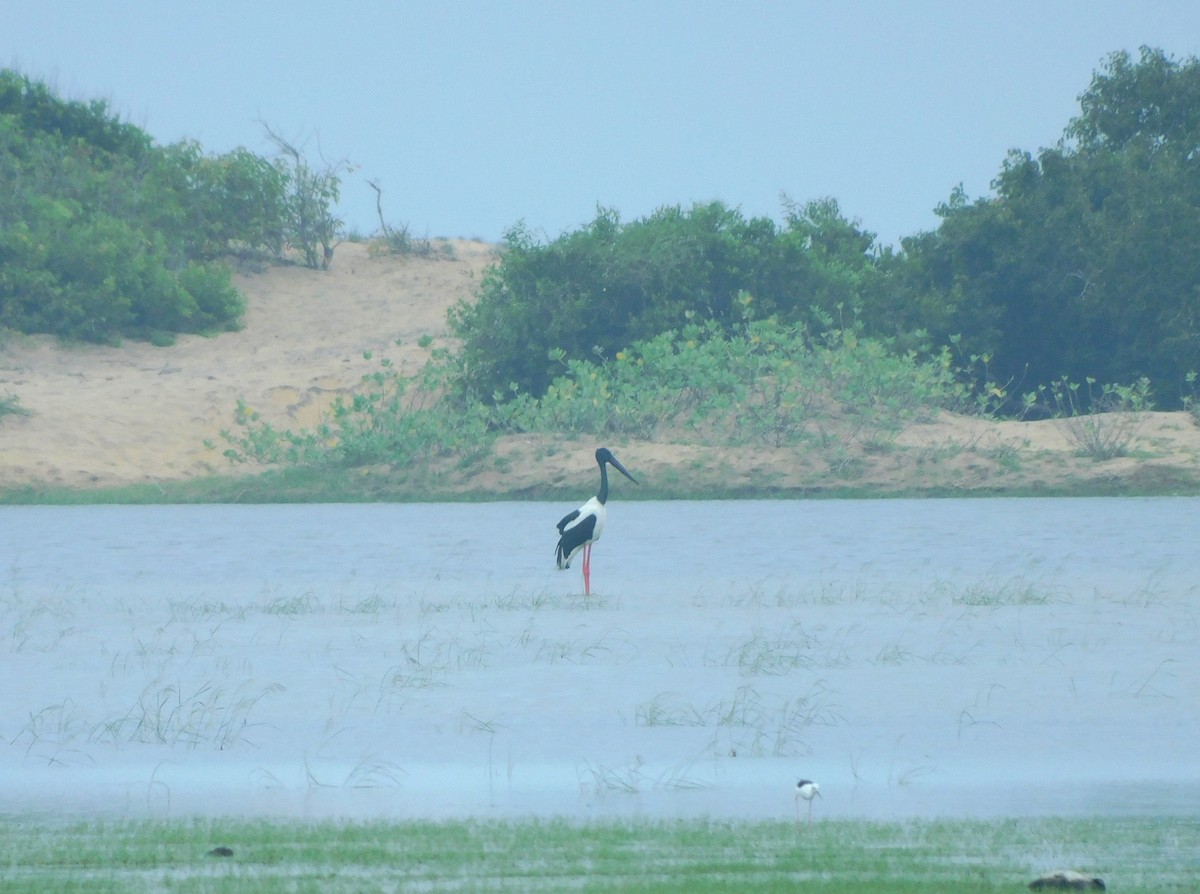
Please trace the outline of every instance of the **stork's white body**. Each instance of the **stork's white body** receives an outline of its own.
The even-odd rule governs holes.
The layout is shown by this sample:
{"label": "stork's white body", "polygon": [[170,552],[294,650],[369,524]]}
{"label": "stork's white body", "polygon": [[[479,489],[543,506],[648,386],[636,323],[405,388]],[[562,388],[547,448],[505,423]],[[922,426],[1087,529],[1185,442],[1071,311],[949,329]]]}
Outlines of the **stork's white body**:
{"label": "stork's white body", "polygon": [[559,569],[566,569],[570,567],[571,560],[581,551],[600,539],[606,516],[606,507],[596,497],[592,497],[582,506],[564,519],[565,524],[561,527],[562,543],[557,555],[557,564]]}

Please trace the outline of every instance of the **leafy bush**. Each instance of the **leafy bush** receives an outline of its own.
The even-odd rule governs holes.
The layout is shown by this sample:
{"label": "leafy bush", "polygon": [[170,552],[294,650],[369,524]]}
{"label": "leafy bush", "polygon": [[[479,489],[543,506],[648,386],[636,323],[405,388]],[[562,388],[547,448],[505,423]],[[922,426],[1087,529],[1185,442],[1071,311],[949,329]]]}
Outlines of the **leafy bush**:
{"label": "leafy bush", "polygon": [[239,401],[235,418],[240,431],[222,430],[221,437],[230,445],[223,454],[235,464],[250,461],[268,465],[308,465],[357,466],[375,464],[403,465],[447,457],[476,458],[491,442],[486,408],[458,404],[445,387],[450,367],[445,349],[436,349],[418,376],[405,376],[386,358],[381,358],[375,371],[363,377],[363,389],[349,397],[338,397],[331,406],[331,421],[322,423],[314,430],[280,430],[263,420],[258,412]]}
{"label": "leafy bush", "polygon": [[27,332],[47,332],[89,341],[110,341],[121,333],[147,337],[156,332],[202,332],[236,327],[245,303],[233,287],[229,268],[186,261],[177,266],[163,234],[142,231],[124,220],[104,214],[85,214],[74,202],[40,203],[45,213],[5,230],[0,242],[0,325]]}
{"label": "leafy bush", "polygon": [[215,330],[219,328],[238,329],[245,306],[244,297],[232,286],[232,271],[223,264],[189,262],[178,274],[179,285],[194,301],[193,324],[199,331]]}
{"label": "leafy bush", "polygon": [[814,307],[832,313],[838,305],[854,307],[874,300],[875,262],[871,252],[873,239],[842,218],[834,202],[827,200],[789,209],[785,228],[765,218],[750,219],[718,202],[683,209],[668,206],[641,220],[623,225],[615,212],[601,209],[590,226],[544,245],[521,226],[508,232],[500,262],[485,275],[476,302],[458,304],[451,312],[452,331],[462,339],[462,383],[484,398],[507,392],[510,382],[536,397],[544,394],[563,363],[550,352],[558,350],[571,359],[612,358],[621,348],[700,321],[711,321],[729,333],[743,320],[740,295],[755,294],[760,317],[775,315],[788,322],[812,323]]}
{"label": "leafy bush", "polygon": [[1080,454],[1101,461],[1127,455],[1131,444],[1136,436],[1145,412],[1153,408],[1149,379],[1143,378],[1128,386],[1113,384],[1098,385],[1094,379],[1088,378],[1084,386],[1060,378],[1048,390],[1055,405],[1063,432]]}
{"label": "leafy bush", "polygon": [[747,322],[732,336],[712,322],[662,334],[618,352],[613,360],[568,360],[558,351],[552,357],[565,367],[541,397],[522,392],[514,382],[507,395],[495,395],[493,415],[499,427],[513,431],[560,431],[575,434],[624,434],[648,438],[668,429],[687,429],[711,443],[758,443],[775,446],[799,443],[829,445],[836,439],[874,443],[893,437],[903,424],[961,400],[965,389],[957,380],[946,352],[931,360],[920,360],[915,353],[895,354],[887,344],[853,330],[833,329],[814,337],[804,327],[768,320]]}
{"label": "leafy bush", "polygon": [[230,270],[217,260],[230,252],[264,253],[279,258],[289,245],[299,246],[311,267],[327,264],[340,222],[328,211],[338,194],[337,170],[312,171],[298,152],[286,160],[268,161],[244,149],[209,157],[193,141],[160,148],[140,129],[115,119],[101,100],[87,103],[60,100],[46,86],[8,70],[0,70],[0,243],[0,326],[26,332],[46,332],[83,340],[111,342],[127,335],[166,341],[176,332],[211,332],[239,327],[245,304],[232,285]]}
{"label": "leafy bush", "polygon": [[152,142],[148,135],[133,125],[121,122],[108,112],[107,104],[100,99],[88,102],[66,101],[59,98],[43,83],[30,80],[9,69],[0,69],[0,116],[14,119],[18,130],[31,133],[54,134],[63,142],[79,141],[83,145],[92,146],[114,156],[141,159],[151,150]]}
{"label": "leafy bush", "polygon": [[280,165],[242,148],[219,156],[207,155],[195,141],[184,141],[163,148],[156,157],[157,166],[151,183],[146,183],[146,213],[159,229],[180,234],[184,252],[190,258],[211,259],[230,253],[258,253],[282,258],[288,239],[287,171]]}

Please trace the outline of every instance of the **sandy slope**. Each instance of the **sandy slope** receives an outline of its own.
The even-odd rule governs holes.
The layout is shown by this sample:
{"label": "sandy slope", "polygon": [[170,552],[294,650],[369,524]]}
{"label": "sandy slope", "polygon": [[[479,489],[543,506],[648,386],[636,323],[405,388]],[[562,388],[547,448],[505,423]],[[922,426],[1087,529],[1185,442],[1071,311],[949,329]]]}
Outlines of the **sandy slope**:
{"label": "sandy slope", "polygon": [[[458,240],[450,258],[423,260],[371,255],[364,244],[340,245],[330,271],[281,266],[236,277],[249,302],[244,329],[212,338],[186,336],[167,349],[131,341],[119,347],[65,346],[49,338],[8,335],[0,343],[0,395],[15,394],[31,415],[0,418],[0,488],[27,485],[91,487],[174,480],[235,471],[223,457],[220,430],[231,427],[239,398],[277,427],[311,428],[336,395],[354,388],[375,365],[363,351],[381,352],[414,371],[428,353],[415,344],[421,335],[445,336],[445,312],[454,301],[470,298],[494,253],[490,245]],[[1200,427],[1185,413],[1151,413],[1139,420],[1131,457],[1100,463],[1078,457],[1060,422],[998,423],[943,412],[935,422],[910,426],[886,451],[852,444],[848,452],[832,460],[807,449],[750,447],[712,451],[701,445],[613,441],[612,446],[650,478],[683,480],[703,491],[714,482],[730,488],[794,491],[850,486],[887,490],[907,487],[975,491],[1036,488],[1083,480],[1200,481]],[[576,479],[590,440],[555,449],[549,438],[502,439],[496,450],[505,460],[496,471],[482,470],[452,488],[462,490],[514,489]]]}
{"label": "sandy slope", "polygon": [[453,260],[418,261],[369,255],[365,244],[341,244],[330,271],[319,272],[297,267],[274,267],[264,273],[239,274],[235,283],[249,297],[244,329],[212,338],[185,336],[169,349],[131,341],[119,347],[63,346],[49,338],[8,337],[0,356],[0,394],[15,393],[30,416],[4,418],[0,425],[0,487],[32,483],[88,487],[185,478],[232,470],[223,456],[219,431],[231,427],[239,398],[278,427],[311,427],[336,394],[355,386],[377,363],[364,359],[364,351],[386,352],[395,362],[416,364],[428,353],[415,346],[421,334],[444,335],[446,308],[456,300],[471,296],[492,252],[490,245],[455,241]]}

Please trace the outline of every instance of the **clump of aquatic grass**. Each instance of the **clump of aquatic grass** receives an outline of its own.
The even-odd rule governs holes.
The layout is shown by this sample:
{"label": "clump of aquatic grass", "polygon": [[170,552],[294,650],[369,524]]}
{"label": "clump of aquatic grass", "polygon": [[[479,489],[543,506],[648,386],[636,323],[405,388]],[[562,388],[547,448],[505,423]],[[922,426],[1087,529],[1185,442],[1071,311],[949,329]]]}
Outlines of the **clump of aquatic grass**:
{"label": "clump of aquatic grass", "polygon": [[527,636],[523,638],[522,644],[533,651],[533,661],[551,664],[588,664],[605,659],[620,663],[622,656],[631,657],[637,652],[637,646],[625,632],[609,628],[598,637],[591,633],[576,637],[556,638]]}
{"label": "clump of aquatic grass", "polygon": [[1054,596],[1050,591],[1031,582],[1020,578],[1015,578],[998,585],[976,583],[951,593],[951,601],[956,604],[976,606],[1045,605],[1054,601]]}
{"label": "clump of aquatic grass", "polygon": [[376,708],[389,711],[398,703],[403,706],[405,691],[424,689],[444,684],[448,669],[442,665],[410,663],[406,664],[394,665],[386,671],[380,684]]}
{"label": "clump of aquatic grass", "polygon": [[406,775],[405,771],[397,765],[371,754],[366,754],[347,771],[339,765],[335,775],[329,775],[335,771],[315,766],[305,753],[304,762],[306,780],[310,788],[393,788],[399,786]]}
{"label": "clump of aquatic grass", "polygon": [[[186,890],[320,890],[326,894],[372,890],[519,890],[533,894],[566,890],[683,892],[794,891],[801,888],[831,892],[958,894],[968,891],[1023,891],[1031,878],[1064,865],[1096,873],[1124,894],[1191,892],[1200,869],[1200,825],[1187,818],[928,820],[897,822],[821,820],[798,833],[789,812],[793,802],[784,795],[774,811],[778,818],[752,822],[635,819],[580,822],[561,819],[515,821],[477,820],[350,823],[232,819],[121,820],[61,822],[19,817],[0,818],[0,865],[6,865],[13,890],[64,891],[81,888],[137,893],[161,890],[164,877]],[[229,848],[225,857],[208,856],[217,845]]]}
{"label": "clump of aquatic grass", "polygon": [[880,647],[872,663],[885,666],[896,666],[922,660],[924,659],[916,653],[904,643],[903,639],[884,645]]}
{"label": "clump of aquatic grass", "polygon": [[553,665],[561,663],[582,664],[591,662],[607,654],[610,650],[604,639],[596,640],[589,637],[585,638],[555,639],[542,638],[537,646],[534,662],[543,661]]}
{"label": "clump of aquatic grass", "polygon": [[76,750],[65,747],[72,743],[85,740],[90,726],[81,715],[78,705],[69,697],[60,702],[30,713],[25,724],[11,740],[13,746],[25,745],[26,758],[33,757],[52,765],[69,762]]}
{"label": "clump of aquatic grass", "polygon": [[92,741],[119,743],[134,742],[226,750],[242,743],[249,743],[250,715],[255,706],[267,696],[283,691],[282,685],[274,684],[256,692],[242,686],[231,692],[211,682],[202,683],[194,688],[155,682],[147,686],[136,702],[124,715],[98,724],[91,734]]}
{"label": "clump of aquatic grass", "polygon": [[389,605],[383,596],[376,592],[352,602],[347,603],[342,606],[343,610],[349,613],[377,616]]}
{"label": "clump of aquatic grass", "polygon": [[811,653],[815,640],[805,632],[799,623],[776,635],[763,628],[756,628],[748,640],[731,649],[724,663],[737,667],[742,674],[749,676],[772,675],[786,675],[796,670],[808,668],[812,663]]}
{"label": "clump of aquatic grass", "polygon": [[246,608],[242,606],[234,606],[222,601],[200,600],[187,601],[169,600],[172,621],[195,621],[218,616],[224,619],[244,619],[247,612]]}
{"label": "clump of aquatic grass", "polygon": [[786,698],[766,699],[752,686],[740,686],[729,699],[723,699],[703,707],[685,702],[677,695],[661,693],[636,708],[634,718],[638,726],[679,726],[710,727],[714,729],[713,746],[720,744],[722,750],[752,756],[792,756],[809,754],[809,748],[802,739],[808,728],[815,725],[830,726],[842,722],[843,718],[823,681],[816,681],[806,694]]}
{"label": "clump of aquatic grass", "polygon": [[11,415],[20,416],[26,416],[30,415],[30,411],[22,405],[19,397],[10,393],[0,395],[0,418]]}
{"label": "clump of aquatic grass", "polygon": [[490,604],[501,611],[537,611],[543,609],[556,609],[561,607],[564,601],[562,596],[545,590],[534,593],[521,593],[515,589],[508,593],[497,595]]}
{"label": "clump of aquatic grass", "polygon": [[249,716],[261,700],[283,690],[282,686],[275,684],[258,691],[241,686],[231,692],[209,681],[192,688],[155,681],[148,685],[129,709],[118,715],[98,722],[88,718],[77,703],[69,698],[33,713],[13,740],[13,744],[26,744],[26,753],[44,758],[51,763],[62,763],[66,747],[74,744],[99,743],[121,744],[134,742],[147,744],[178,745],[191,749],[227,750],[241,744],[252,744],[248,736],[253,726]]}
{"label": "clump of aquatic grass", "polygon": [[417,638],[400,646],[402,661],[388,668],[378,687],[376,709],[390,711],[403,705],[410,690],[421,690],[444,685],[448,676],[455,671],[480,669],[486,666],[489,643],[483,639],[464,645],[457,636],[447,636],[436,627],[424,628]]}
{"label": "clump of aquatic grass", "polygon": [[281,615],[297,615],[308,614],[320,611],[321,607],[319,600],[310,592],[306,591],[292,596],[280,597],[273,600],[265,606],[263,610],[266,614]]}
{"label": "clump of aquatic grass", "polygon": [[578,773],[581,790],[599,793],[612,792],[634,794],[644,791],[663,790],[685,790],[703,788],[709,783],[692,776],[687,767],[671,767],[656,773],[638,757],[628,764],[616,767],[586,762],[580,766]]}
{"label": "clump of aquatic grass", "polygon": [[861,602],[867,596],[862,585],[820,580],[793,589],[790,585],[770,585],[765,581],[742,588],[723,590],[715,594],[697,593],[693,598],[693,605],[701,608],[718,607],[741,608],[787,608],[840,605]]}
{"label": "clump of aquatic grass", "polygon": [[1182,689],[1178,676],[1171,668],[1178,663],[1177,659],[1171,658],[1164,658],[1152,669],[1133,693],[1133,698],[1154,697],[1174,698]]}
{"label": "clump of aquatic grass", "polygon": [[612,791],[633,794],[640,791],[642,783],[640,758],[630,764],[616,768],[601,764],[584,763],[578,770],[580,789],[598,792]]}
{"label": "clump of aquatic grass", "polygon": [[960,712],[958,718],[958,739],[962,740],[964,733],[969,731],[975,734],[990,730],[998,730],[1002,728],[999,723],[988,718],[984,713],[991,710],[991,700],[994,693],[1005,688],[999,684],[993,684],[985,689],[978,692],[973,703],[964,707]]}
{"label": "clump of aquatic grass", "polygon": [[704,726],[707,722],[704,714],[690,704],[680,704],[677,696],[666,693],[660,693],[648,702],[637,706],[635,713],[635,725],[648,727],[665,726]]}

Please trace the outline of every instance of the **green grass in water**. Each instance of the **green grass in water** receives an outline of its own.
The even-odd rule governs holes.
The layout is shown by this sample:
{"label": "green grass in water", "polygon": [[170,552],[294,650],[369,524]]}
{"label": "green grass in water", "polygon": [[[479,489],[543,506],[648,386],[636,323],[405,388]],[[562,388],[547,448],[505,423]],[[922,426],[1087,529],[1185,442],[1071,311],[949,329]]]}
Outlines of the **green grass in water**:
{"label": "green grass in water", "polygon": [[[0,819],[0,892],[239,892],[492,891],[783,892],[1018,892],[1043,871],[1070,867],[1101,875],[1113,892],[1191,892],[1200,873],[1200,819],[1067,819],[941,820],[888,823],[835,820],[798,828],[791,823],[744,823],[700,820],[573,822],[562,820],[349,823],[251,820],[99,821],[66,824],[8,818]],[[210,855],[215,847],[228,847],[232,856]]]}

